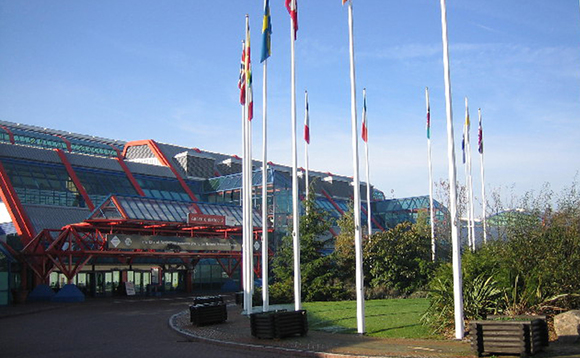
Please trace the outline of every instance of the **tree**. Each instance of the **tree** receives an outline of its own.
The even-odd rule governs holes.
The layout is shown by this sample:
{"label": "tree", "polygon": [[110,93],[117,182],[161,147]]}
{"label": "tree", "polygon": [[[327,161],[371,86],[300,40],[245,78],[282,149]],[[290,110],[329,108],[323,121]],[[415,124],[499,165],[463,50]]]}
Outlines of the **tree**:
{"label": "tree", "polygon": [[[314,190],[312,189],[307,199],[303,203],[307,213],[300,218],[300,248],[302,288],[302,299],[306,301],[319,300],[340,299],[345,296],[342,284],[336,278],[336,266],[331,256],[324,256],[322,250],[325,244],[325,239],[332,224],[331,218],[327,212],[314,206]],[[270,290],[272,302],[277,303],[285,303],[293,301],[293,282],[294,278],[293,261],[293,245],[291,231],[283,238],[282,243],[273,261],[273,272],[275,281]]]}
{"label": "tree", "polygon": [[371,290],[409,294],[425,286],[432,270],[430,237],[422,227],[411,223],[405,222],[388,231],[374,234],[371,239],[366,243],[364,252],[365,260],[365,270]]}

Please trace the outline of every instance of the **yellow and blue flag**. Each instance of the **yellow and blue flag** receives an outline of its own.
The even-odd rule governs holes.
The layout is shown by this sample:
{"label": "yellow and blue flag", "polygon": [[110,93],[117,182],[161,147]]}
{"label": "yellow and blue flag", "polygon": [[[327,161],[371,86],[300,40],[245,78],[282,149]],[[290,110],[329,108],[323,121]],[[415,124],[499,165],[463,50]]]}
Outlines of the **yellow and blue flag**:
{"label": "yellow and blue flag", "polygon": [[272,29],[270,8],[269,4],[269,0],[265,0],[264,5],[264,13],[262,33],[263,40],[262,44],[261,61],[259,62],[264,62],[271,54],[271,39]]}

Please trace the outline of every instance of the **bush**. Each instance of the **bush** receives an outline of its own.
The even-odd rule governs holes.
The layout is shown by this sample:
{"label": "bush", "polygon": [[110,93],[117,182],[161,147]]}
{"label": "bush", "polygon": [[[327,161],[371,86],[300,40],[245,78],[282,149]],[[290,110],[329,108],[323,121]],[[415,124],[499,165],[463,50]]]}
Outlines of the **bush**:
{"label": "bush", "polygon": [[[509,315],[532,314],[542,314],[580,307],[580,223],[580,210],[568,206],[554,213],[549,210],[534,219],[529,215],[522,216],[523,219],[510,222],[506,239],[491,242],[474,252],[465,252],[462,257],[464,308],[464,315],[467,320],[484,318],[487,314],[501,313]],[[440,333],[453,324],[453,285],[450,264],[440,267],[430,284],[431,305],[423,321],[429,324]]]}
{"label": "bush", "polygon": [[364,252],[365,271],[368,275],[370,289],[381,288],[388,291],[398,291],[406,295],[425,287],[433,268],[431,256],[430,238],[421,234],[415,225],[408,223],[403,223],[388,231],[374,234],[370,241],[366,243]]}
{"label": "bush", "polygon": [[[446,333],[454,326],[454,293],[452,269],[451,264],[443,264],[436,272],[429,285],[429,291],[430,305],[427,311],[422,318],[422,322],[432,327],[434,333]],[[463,271],[464,276],[469,278],[463,281],[463,299],[464,316],[465,320],[483,319],[489,314],[494,314],[498,313],[498,302],[501,298],[502,291],[498,287],[497,283],[492,276],[488,276],[484,273],[480,274],[471,278],[466,274],[466,270]]]}

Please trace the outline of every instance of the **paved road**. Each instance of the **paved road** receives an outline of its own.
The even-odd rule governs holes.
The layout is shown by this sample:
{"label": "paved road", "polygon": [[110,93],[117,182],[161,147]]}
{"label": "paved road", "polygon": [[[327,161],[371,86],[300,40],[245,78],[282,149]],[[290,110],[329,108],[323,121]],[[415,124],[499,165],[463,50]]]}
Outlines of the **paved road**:
{"label": "paved road", "polygon": [[144,299],[104,299],[74,304],[66,304],[56,309],[0,319],[0,357],[6,358],[27,357],[59,358],[68,357],[80,357],[84,358],[101,357],[145,358],[150,357],[246,357],[258,358],[272,356],[272,353],[241,350],[192,341],[172,330],[168,325],[168,320],[171,315],[185,309],[191,300],[183,297]]}

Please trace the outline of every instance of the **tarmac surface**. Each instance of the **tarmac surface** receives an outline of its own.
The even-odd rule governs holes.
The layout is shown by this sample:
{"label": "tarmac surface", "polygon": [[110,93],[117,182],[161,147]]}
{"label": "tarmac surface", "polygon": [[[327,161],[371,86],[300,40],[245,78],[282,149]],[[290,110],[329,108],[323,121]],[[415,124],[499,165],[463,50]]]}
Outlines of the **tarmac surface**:
{"label": "tarmac surface", "polygon": [[[175,357],[264,357],[287,356],[326,357],[450,357],[475,357],[468,342],[451,340],[381,339],[350,334],[332,333],[310,330],[305,337],[290,337],[279,340],[258,339],[250,335],[250,319],[241,313],[241,308],[233,303],[233,297],[227,297],[228,307],[228,320],[220,324],[198,327],[190,324],[188,307],[192,302],[192,296],[177,295],[161,297],[128,297],[89,299],[82,303],[30,303],[0,308],[0,357]],[[568,344],[551,343],[547,350],[534,357],[560,357],[565,358],[580,357],[580,343]]]}

